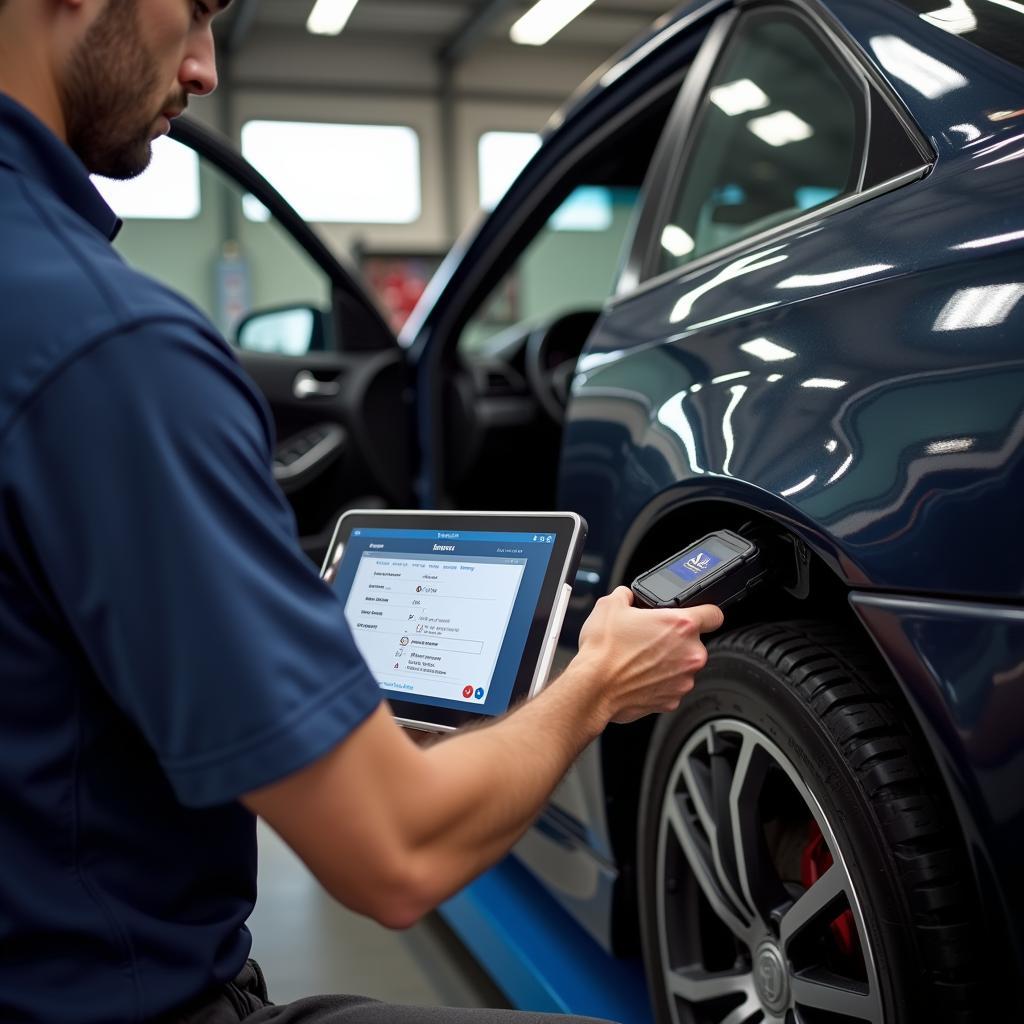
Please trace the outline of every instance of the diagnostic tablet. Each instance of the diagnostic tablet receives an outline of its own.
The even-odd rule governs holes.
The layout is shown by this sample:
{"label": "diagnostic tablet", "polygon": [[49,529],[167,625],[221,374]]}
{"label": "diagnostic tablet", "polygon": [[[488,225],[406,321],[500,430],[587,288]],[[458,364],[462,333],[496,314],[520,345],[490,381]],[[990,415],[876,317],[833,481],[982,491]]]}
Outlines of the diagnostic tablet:
{"label": "diagnostic tablet", "polygon": [[504,713],[510,706],[535,694],[545,685],[585,537],[586,523],[574,513],[506,513],[353,510],[340,517],[321,574],[341,597],[354,640],[402,725],[443,732]]}

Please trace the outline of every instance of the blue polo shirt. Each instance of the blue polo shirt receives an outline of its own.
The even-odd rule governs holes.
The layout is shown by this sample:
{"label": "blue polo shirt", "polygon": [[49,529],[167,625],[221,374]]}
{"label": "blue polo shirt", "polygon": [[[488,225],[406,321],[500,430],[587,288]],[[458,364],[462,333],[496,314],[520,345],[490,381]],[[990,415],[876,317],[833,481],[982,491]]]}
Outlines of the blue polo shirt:
{"label": "blue polo shirt", "polygon": [[118,224],[73,153],[21,106],[0,94],[0,1021],[109,1024],[150,1020],[237,975],[251,946],[245,923],[256,896],[255,822],[236,798],[304,767],[339,743],[379,705],[378,689],[351,640],[340,603],[299,550],[293,518],[272,477],[272,425],[264,402],[208,320],[183,298],[125,265],[108,243]]}

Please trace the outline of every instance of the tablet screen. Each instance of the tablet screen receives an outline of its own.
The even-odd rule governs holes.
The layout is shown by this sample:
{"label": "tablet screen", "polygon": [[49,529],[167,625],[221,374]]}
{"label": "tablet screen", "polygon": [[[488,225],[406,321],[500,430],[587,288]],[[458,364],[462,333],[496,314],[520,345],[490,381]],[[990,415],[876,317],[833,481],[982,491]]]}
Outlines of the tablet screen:
{"label": "tablet screen", "polygon": [[523,660],[538,618],[543,591],[554,594],[550,584],[552,562],[565,557],[564,523],[538,522],[550,528],[542,532],[513,528],[519,525],[505,516],[501,529],[421,528],[417,525],[379,525],[354,521],[343,540],[343,554],[335,569],[332,584],[343,599],[346,619],[360,651],[389,700],[489,716],[504,713],[523,679]]}

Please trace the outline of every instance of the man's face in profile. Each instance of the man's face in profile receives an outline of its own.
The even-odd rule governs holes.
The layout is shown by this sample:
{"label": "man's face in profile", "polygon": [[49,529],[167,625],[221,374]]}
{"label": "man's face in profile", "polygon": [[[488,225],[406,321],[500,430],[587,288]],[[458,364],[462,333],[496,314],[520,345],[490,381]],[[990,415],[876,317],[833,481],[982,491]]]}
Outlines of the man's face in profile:
{"label": "man's face in profile", "polygon": [[168,130],[165,120],[182,112],[189,96],[181,80],[181,69],[190,33],[197,31],[195,20],[198,5],[188,0],[109,0],[73,52],[60,85],[68,144],[91,172],[122,180],[139,174],[150,164],[152,139]]}

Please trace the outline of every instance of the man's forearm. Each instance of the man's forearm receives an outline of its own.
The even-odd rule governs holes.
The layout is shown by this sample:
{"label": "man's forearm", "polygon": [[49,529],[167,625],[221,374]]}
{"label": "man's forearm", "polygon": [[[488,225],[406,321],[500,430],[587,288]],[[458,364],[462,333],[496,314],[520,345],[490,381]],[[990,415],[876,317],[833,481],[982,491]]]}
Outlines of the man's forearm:
{"label": "man's forearm", "polygon": [[499,859],[531,824],[564,774],[588,743],[597,737],[608,722],[589,669],[575,662],[538,697],[489,726],[463,733],[426,750],[431,805],[414,840],[418,854],[430,860],[442,899]]}

